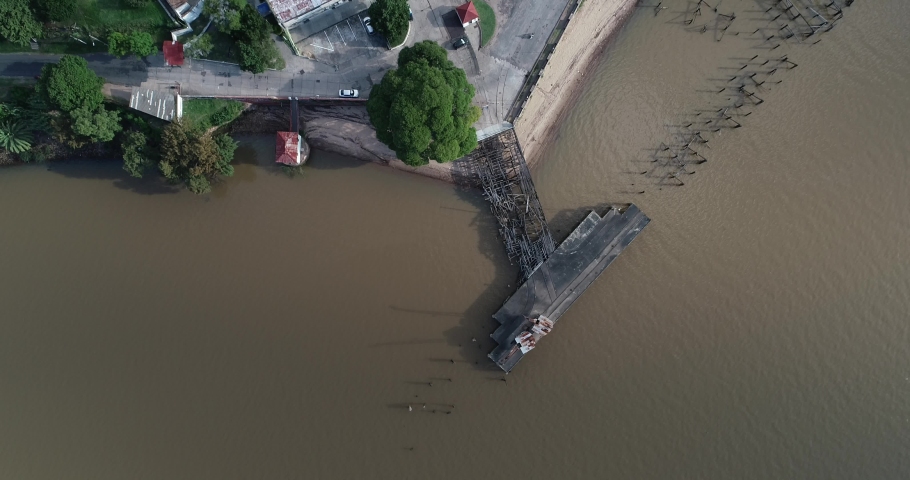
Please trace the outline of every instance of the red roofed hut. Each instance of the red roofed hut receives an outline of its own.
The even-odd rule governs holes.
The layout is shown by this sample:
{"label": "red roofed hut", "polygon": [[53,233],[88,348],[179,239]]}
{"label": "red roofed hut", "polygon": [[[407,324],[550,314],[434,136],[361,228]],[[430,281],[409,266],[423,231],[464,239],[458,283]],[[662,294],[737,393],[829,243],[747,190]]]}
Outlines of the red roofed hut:
{"label": "red roofed hut", "polygon": [[464,28],[469,26],[469,25],[478,21],[479,17],[478,13],[472,1],[470,1],[467,3],[456,7],[456,12]]}
{"label": "red roofed hut", "polygon": [[302,164],[306,157],[301,157],[301,150],[302,138],[297,132],[277,132],[276,143],[276,162],[291,166],[297,166]]}
{"label": "red roofed hut", "polygon": [[164,41],[162,49],[166,65],[171,66],[182,66],[184,62],[184,53],[183,44],[171,41]]}

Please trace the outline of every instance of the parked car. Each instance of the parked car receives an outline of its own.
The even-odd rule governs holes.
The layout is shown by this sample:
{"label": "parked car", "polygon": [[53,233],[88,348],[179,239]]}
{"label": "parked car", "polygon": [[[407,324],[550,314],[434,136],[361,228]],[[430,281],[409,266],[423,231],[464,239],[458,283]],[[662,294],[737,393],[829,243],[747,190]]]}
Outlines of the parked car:
{"label": "parked car", "polygon": [[410,7],[409,8],[409,20],[412,21],[413,21],[413,13]]}
{"label": "parked car", "polygon": [[453,48],[458,49],[465,46],[468,42],[466,37],[461,37],[453,42]]}
{"label": "parked car", "polygon": [[371,18],[369,17],[364,17],[362,20],[364,27],[369,35],[374,35],[375,31],[371,24]]}
{"label": "parked car", "polygon": [[340,97],[349,98],[358,98],[359,96],[359,91],[355,89],[341,89],[343,90],[339,90],[339,95]]}

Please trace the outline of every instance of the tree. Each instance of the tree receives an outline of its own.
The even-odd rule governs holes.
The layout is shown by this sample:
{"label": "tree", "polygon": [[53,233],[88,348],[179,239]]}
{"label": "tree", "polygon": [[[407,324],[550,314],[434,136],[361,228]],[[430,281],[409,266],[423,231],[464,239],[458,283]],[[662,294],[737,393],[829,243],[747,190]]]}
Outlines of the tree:
{"label": "tree", "polygon": [[203,13],[214,21],[223,32],[228,33],[241,28],[240,19],[240,13],[246,3],[242,0],[205,0],[203,7]]}
{"label": "tree", "polygon": [[31,147],[31,143],[32,138],[28,128],[23,123],[12,120],[5,120],[0,123],[0,147],[12,153],[22,153],[28,151]]}
{"label": "tree", "polygon": [[130,54],[134,54],[139,57],[145,57],[157,51],[153,39],[149,33],[135,31],[128,34],[124,34],[119,32],[112,32],[108,38],[108,46],[109,53],[115,56],[120,57],[126,56]]}
{"label": "tree", "polygon": [[234,172],[234,168],[230,163],[232,162],[238,143],[225,133],[215,138],[215,140],[219,153],[220,159],[216,167],[220,174],[227,176],[232,176]]}
{"label": "tree", "polygon": [[205,58],[211,51],[213,47],[213,43],[210,34],[204,34],[184,46],[184,55],[190,58]]}
{"label": "tree", "polygon": [[251,5],[246,4],[240,12],[240,28],[233,31],[232,35],[239,47],[239,61],[241,69],[255,73],[262,73],[268,68],[283,68],[280,55],[271,39],[271,30],[267,21]]}
{"label": "tree", "polygon": [[149,152],[146,151],[147,143],[147,138],[143,133],[136,131],[130,131],[125,134],[121,145],[123,154],[124,168],[130,175],[137,178],[141,178],[146,170],[154,166],[154,162]]}
{"label": "tree", "polygon": [[42,37],[42,26],[36,21],[33,13],[29,7],[28,0],[2,0],[0,3],[0,36],[15,44],[26,46],[30,44],[31,39],[36,39]]}
{"label": "tree", "polygon": [[[183,183],[193,192],[199,194],[211,191],[210,181],[220,175],[231,176],[234,168],[229,164],[233,158],[233,150],[223,138],[215,139],[209,134],[196,135],[189,125],[176,121],[164,128],[161,141],[161,159],[158,164],[160,172],[172,183]],[[230,154],[228,159],[228,149]]]}
{"label": "tree", "polygon": [[73,120],[72,127],[73,132],[88,138],[91,142],[108,142],[112,140],[117,132],[122,129],[117,111],[106,110],[102,105],[93,109],[86,107],[81,107],[70,112],[71,119]]}
{"label": "tree", "polygon": [[388,72],[380,83],[371,92],[367,105],[370,120],[377,132],[377,138],[395,151],[397,156],[409,165],[416,166],[427,164],[430,159],[442,162],[448,162],[467,154],[476,147],[476,134],[471,125],[480,118],[480,109],[471,104],[474,94],[474,88],[467,80],[465,73],[448,60],[444,49],[430,40],[403,49],[399,56],[398,68]]}
{"label": "tree", "polygon": [[102,104],[104,98],[101,89],[105,81],[89,69],[85,59],[70,55],[64,55],[57,64],[44,65],[37,87],[38,92],[49,101],[51,106],[67,112],[83,107],[93,111]]}
{"label": "tree", "polygon": [[73,0],[40,0],[38,3],[39,11],[43,17],[50,21],[55,21],[59,22],[71,20],[76,12],[76,2]]}
{"label": "tree", "polygon": [[405,41],[409,27],[409,9],[407,0],[378,0],[370,6],[368,12],[378,32],[386,38],[390,46],[397,46]]}

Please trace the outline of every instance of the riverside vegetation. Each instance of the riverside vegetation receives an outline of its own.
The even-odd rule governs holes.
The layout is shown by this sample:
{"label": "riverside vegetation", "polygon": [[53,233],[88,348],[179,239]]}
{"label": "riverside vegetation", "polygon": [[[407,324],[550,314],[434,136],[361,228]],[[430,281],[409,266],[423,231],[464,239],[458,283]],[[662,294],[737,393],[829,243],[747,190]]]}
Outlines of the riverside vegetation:
{"label": "riverside vegetation", "polygon": [[205,110],[196,121],[168,123],[106,101],[102,91],[104,80],[89,69],[86,61],[80,57],[64,55],[57,64],[49,64],[44,67],[37,83],[33,86],[12,85],[0,106],[0,163],[13,159],[28,162],[85,155],[91,157],[122,155],[124,170],[134,177],[142,177],[154,169],[171,184],[183,184],[192,192],[199,194],[211,191],[211,183],[219,177],[233,175],[232,162],[237,143],[227,135],[209,127],[228,121],[237,115],[242,107],[239,103],[220,104],[212,111]]}

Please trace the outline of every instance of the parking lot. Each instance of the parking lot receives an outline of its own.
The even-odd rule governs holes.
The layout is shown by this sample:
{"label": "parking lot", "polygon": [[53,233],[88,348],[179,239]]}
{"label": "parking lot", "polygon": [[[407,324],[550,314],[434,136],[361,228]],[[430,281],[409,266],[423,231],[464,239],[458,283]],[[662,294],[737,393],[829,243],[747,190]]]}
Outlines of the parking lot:
{"label": "parking lot", "polygon": [[303,55],[318,61],[336,66],[341,70],[354,63],[368,61],[384,56],[388,51],[385,39],[379,34],[369,35],[361,20],[367,16],[364,12],[345,19],[316,34],[299,42],[297,46]]}

